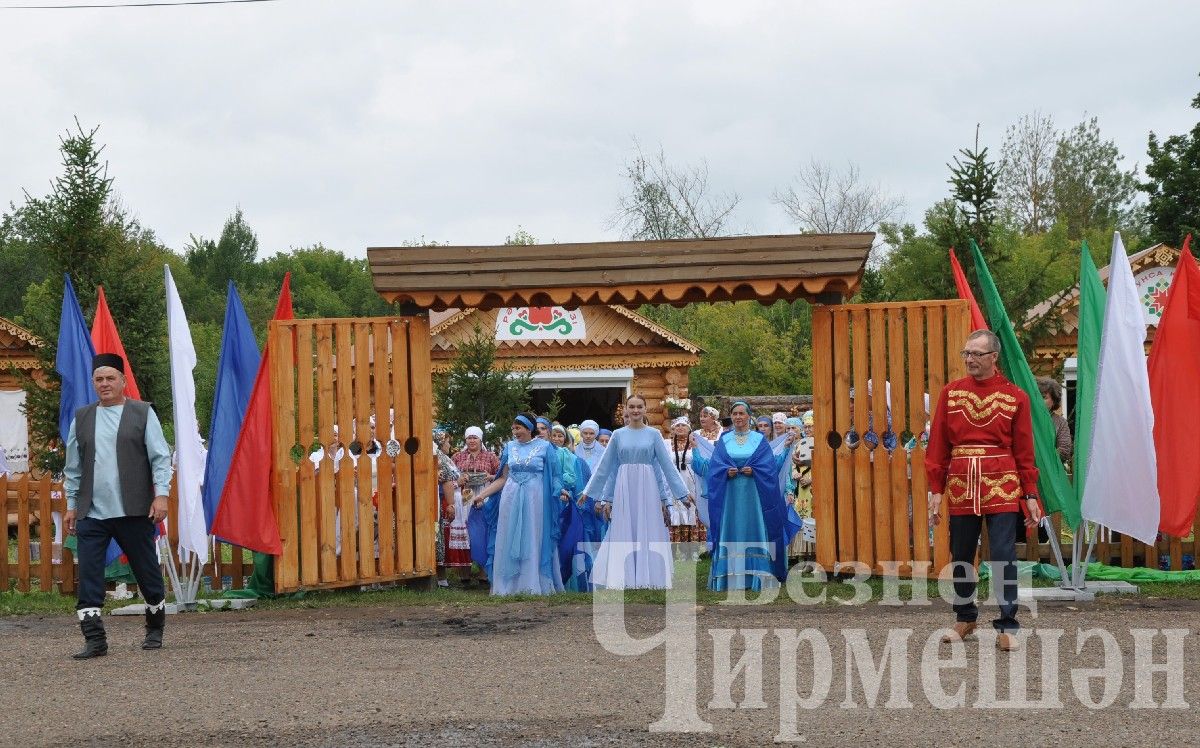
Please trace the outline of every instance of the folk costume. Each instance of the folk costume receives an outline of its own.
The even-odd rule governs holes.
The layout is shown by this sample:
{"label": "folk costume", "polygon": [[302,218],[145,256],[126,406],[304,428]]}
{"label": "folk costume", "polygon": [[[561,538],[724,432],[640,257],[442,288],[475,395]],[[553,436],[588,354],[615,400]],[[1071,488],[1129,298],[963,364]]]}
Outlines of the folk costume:
{"label": "folk costume", "polygon": [[558,549],[561,516],[566,506],[560,499],[561,475],[555,446],[542,438],[534,438],[525,443],[514,440],[507,443],[500,461],[501,475],[507,474],[500,495],[487,497],[484,507],[489,529],[485,566],[490,580],[492,595],[506,595],[526,593],[543,595],[563,591]]}
{"label": "folk costume", "polygon": [[[644,425],[639,428],[623,427],[615,431],[605,453],[583,493],[600,501],[612,503],[611,524],[596,557],[593,572],[593,584],[610,589],[652,588],[663,589],[671,588],[673,564],[669,538],[663,516],[663,508],[673,499],[686,498],[688,492],[671,460],[665,443],[656,429]],[[664,479],[668,495],[661,494]]]}
{"label": "folk costume", "polygon": [[[671,456],[673,464],[692,499],[690,505],[685,501],[674,500],[669,507],[670,525],[670,538],[673,543],[690,542],[698,542],[704,539],[698,526],[698,513],[696,498],[700,493],[695,474],[692,469],[693,457],[689,434],[681,439],[673,433],[666,437],[664,441]],[[681,416],[672,423],[672,427],[678,424],[689,425],[686,416]]]}
{"label": "folk costume", "polygon": [[[86,649],[75,656],[78,660],[107,654],[106,633],[100,616],[105,594],[105,558],[108,545],[114,539],[128,560],[146,603],[144,650],[161,648],[165,619],[165,590],[155,545],[155,525],[149,516],[154,497],[168,495],[172,473],[171,454],[158,419],[150,403],[126,398],[122,404],[103,406],[97,401],[76,410],[68,435],[64,481],[68,510],[75,511],[79,583],[76,613],[86,641]],[[125,367],[119,355],[96,354],[92,369],[110,367],[123,372]]]}
{"label": "folk costume", "polygon": [[[783,448],[786,436],[779,439],[780,446],[775,448],[762,433],[752,430],[742,433],[732,431],[724,433],[717,441],[707,462],[708,509],[711,522],[708,529],[708,537],[712,551],[709,585],[710,590],[748,589],[759,590],[786,580],[788,565],[787,547],[800,527],[799,519],[783,496],[784,470],[790,470],[790,448]],[[752,468],[752,476],[742,475],[740,469],[748,466]],[[727,471],[733,467],[740,472],[730,479]]]}
{"label": "folk costume", "polygon": [[948,508],[956,603],[954,609],[959,623],[973,623],[976,619],[974,560],[983,522],[987,522],[992,563],[1001,563],[1003,580],[1000,616],[992,625],[1002,633],[1019,629],[1016,617],[1017,576],[1015,541],[1025,497],[1037,497],[1037,481],[1029,397],[999,373],[979,382],[970,376],[949,383],[942,389],[933,419],[925,462],[929,492],[943,495]]}

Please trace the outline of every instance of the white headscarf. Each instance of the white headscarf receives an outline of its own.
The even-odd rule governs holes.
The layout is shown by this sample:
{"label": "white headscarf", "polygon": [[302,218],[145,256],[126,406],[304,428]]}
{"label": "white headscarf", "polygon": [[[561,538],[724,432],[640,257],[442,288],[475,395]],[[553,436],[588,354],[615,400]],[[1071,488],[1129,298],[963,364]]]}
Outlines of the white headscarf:
{"label": "white headscarf", "polygon": [[775,412],[772,417],[773,423],[786,423],[787,418],[787,414],[783,412]]}
{"label": "white headscarf", "polygon": [[483,431],[480,427],[476,426],[470,426],[465,431],[464,438],[474,436],[482,440],[483,438]]}
{"label": "white headscarf", "polygon": [[597,422],[593,420],[589,419],[579,424],[579,428],[581,431],[589,428],[598,433],[599,431],[599,426]]}
{"label": "white headscarf", "polygon": [[682,425],[688,426],[690,429],[691,423],[687,416],[680,416],[671,421],[671,427],[674,428],[675,426]]}

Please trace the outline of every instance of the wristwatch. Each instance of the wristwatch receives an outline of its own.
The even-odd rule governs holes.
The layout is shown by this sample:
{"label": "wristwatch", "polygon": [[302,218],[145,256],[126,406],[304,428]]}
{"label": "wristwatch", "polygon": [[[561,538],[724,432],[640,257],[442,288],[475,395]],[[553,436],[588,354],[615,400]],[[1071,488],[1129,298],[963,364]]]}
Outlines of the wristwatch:
{"label": "wristwatch", "polygon": [[1031,493],[1027,493],[1022,496],[1022,499],[1027,501],[1032,500],[1036,501],[1038,498],[1037,494]]}

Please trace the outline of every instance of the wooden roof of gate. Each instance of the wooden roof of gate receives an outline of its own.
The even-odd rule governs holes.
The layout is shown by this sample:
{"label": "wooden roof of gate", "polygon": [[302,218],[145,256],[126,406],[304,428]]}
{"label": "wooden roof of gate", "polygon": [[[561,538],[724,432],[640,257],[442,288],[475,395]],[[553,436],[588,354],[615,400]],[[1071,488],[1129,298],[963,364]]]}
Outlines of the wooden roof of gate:
{"label": "wooden roof of gate", "polygon": [[367,249],[375,290],[388,300],[434,310],[558,305],[571,308],[596,304],[638,306],[644,303],[682,305],[695,302],[757,300],[767,304],[780,299],[833,300],[856,293],[875,234],[871,233],[755,236],[703,239],[485,246],[377,247]]}

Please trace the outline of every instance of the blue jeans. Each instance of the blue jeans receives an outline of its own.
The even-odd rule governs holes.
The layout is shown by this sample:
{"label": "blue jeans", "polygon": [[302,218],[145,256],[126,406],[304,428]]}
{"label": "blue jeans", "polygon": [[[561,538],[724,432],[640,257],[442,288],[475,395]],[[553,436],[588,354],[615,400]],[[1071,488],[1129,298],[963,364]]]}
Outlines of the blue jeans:
{"label": "blue jeans", "polygon": [[993,621],[993,627],[1000,633],[1017,631],[1020,627],[1016,617],[1017,610],[1018,580],[1015,543],[1017,527],[1024,521],[1021,512],[1007,512],[981,516],[969,515],[951,515],[950,520],[950,545],[953,567],[955,598],[954,610],[958,622],[975,622],[978,616],[978,607],[975,600],[976,582],[973,566],[983,524],[986,519],[989,541],[989,556],[992,563],[991,585],[998,593],[1000,616]]}

